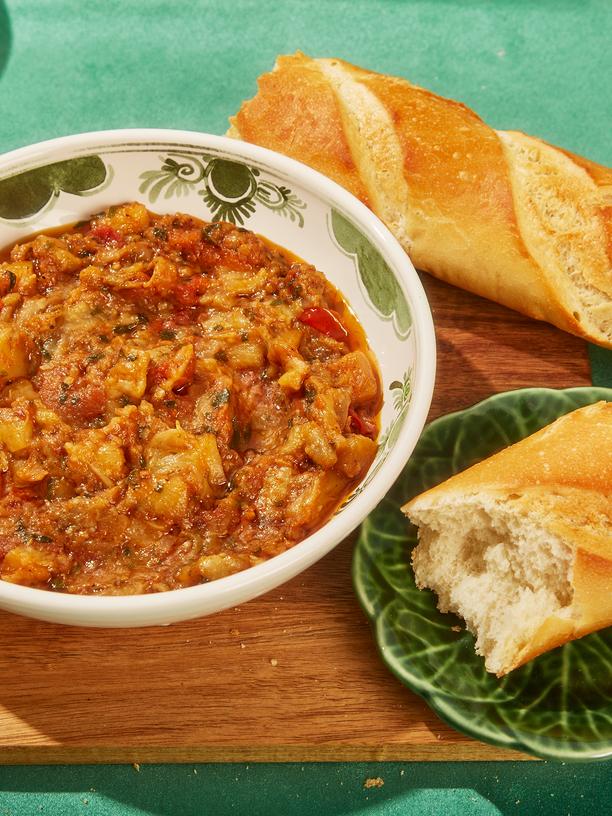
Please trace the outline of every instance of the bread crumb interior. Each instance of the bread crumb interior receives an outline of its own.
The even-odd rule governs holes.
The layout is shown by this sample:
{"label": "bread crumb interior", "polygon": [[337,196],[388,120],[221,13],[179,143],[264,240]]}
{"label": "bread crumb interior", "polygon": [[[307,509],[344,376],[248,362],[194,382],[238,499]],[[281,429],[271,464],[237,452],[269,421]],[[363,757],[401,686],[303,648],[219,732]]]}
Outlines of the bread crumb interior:
{"label": "bread crumb interior", "polygon": [[476,652],[484,656],[487,671],[502,672],[517,649],[527,642],[545,619],[552,615],[563,617],[569,612],[573,593],[571,582],[573,550],[541,524],[537,509],[518,493],[510,499],[473,497],[447,504],[436,503],[435,509],[421,509],[418,514],[419,544],[413,554],[413,564],[418,587],[434,589],[439,599],[438,608],[444,612],[453,612],[465,619],[467,627],[476,637]]}

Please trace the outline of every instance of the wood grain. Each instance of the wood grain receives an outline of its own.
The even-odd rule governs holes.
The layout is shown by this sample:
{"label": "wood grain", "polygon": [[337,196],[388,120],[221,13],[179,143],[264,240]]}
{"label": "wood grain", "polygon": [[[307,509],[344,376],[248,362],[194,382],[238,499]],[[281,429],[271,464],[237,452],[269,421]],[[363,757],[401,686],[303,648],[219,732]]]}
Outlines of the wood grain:
{"label": "wood grain", "polygon": [[[206,618],[162,628],[127,630],[101,630],[61,627],[0,612],[0,636],[3,647],[0,692],[0,759],[2,763],[264,761],[520,759],[528,757],[473,741],[443,724],[421,699],[400,684],[382,665],[368,624],[355,599],[349,575],[354,536],[298,578],[249,604]],[[423,275],[437,328],[438,374],[430,418],[467,406],[495,392],[526,386],[564,387],[590,384],[586,346],[582,341]]]}

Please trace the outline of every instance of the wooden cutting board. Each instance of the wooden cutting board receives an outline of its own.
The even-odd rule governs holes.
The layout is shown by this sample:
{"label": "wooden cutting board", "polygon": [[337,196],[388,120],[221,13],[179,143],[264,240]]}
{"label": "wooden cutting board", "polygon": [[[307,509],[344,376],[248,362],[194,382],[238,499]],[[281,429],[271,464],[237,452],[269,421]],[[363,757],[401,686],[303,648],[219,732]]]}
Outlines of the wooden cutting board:
{"label": "wooden cutting board", "polygon": [[[354,596],[350,576],[353,536],[320,562],[288,584],[237,609],[170,627],[130,630],[103,630],[63,627],[1,613],[2,673],[0,685],[0,762],[8,763],[261,761],[518,759],[522,755],[488,746],[457,733],[438,719],[421,699],[399,683],[380,662],[370,628]],[[586,344],[555,329],[423,276],[436,323],[438,346],[438,376],[430,418],[470,405],[493,393],[524,386],[564,387],[590,384]]]}

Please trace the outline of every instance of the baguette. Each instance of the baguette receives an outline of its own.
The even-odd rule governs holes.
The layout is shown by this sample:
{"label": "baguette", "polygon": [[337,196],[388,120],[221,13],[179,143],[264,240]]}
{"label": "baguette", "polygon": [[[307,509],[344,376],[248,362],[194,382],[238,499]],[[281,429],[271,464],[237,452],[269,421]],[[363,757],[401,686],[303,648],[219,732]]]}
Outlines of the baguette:
{"label": "baguette", "polygon": [[441,611],[453,611],[465,619],[468,628],[476,637],[476,651],[485,657],[485,669],[502,676],[540,654],[612,623],[612,403],[600,402],[566,414],[547,427],[416,497],[402,508],[418,529],[419,540],[412,557],[417,587],[435,590]]}
{"label": "baguette", "polygon": [[335,180],[368,205],[392,231],[417,266],[439,278],[599,344],[612,348],[612,171],[520,132],[493,130],[465,105],[443,98],[401,79],[364,70],[337,59],[312,59],[299,53],[278,58],[273,71],[260,77],[258,93],[230,119],[229,135],[270,148],[306,163]]}

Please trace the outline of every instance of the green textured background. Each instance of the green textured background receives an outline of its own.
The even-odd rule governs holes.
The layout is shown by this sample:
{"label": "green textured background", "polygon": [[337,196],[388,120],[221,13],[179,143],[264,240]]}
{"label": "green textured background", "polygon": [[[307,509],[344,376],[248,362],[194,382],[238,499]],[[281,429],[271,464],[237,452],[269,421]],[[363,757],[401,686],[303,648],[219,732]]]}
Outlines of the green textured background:
{"label": "green textured background", "polygon": [[[375,70],[403,75],[433,90],[469,104],[494,127],[522,129],[606,164],[612,163],[610,132],[612,116],[612,0],[418,0],[235,0],[231,3],[91,0],[0,0],[0,152],[53,136],[89,130],[136,126],[172,127],[223,133],[229,115],[255,91],[255,77],[270,68],[276,55],[300,49],[315,56],[336,55]],[[31,814],[211,814],[367,814],[373,816],[448,814],[612,814],[612,781],[609,764],[571,766],[551,763],[358,763],[315,765],[143,766],[138,774],[132,767],[0,767],[0,816]],[[612,386],[611,354],[592,348],[593,381]],[[386,780],[383,789],[364,790],[363,780],[376,775]]]}

